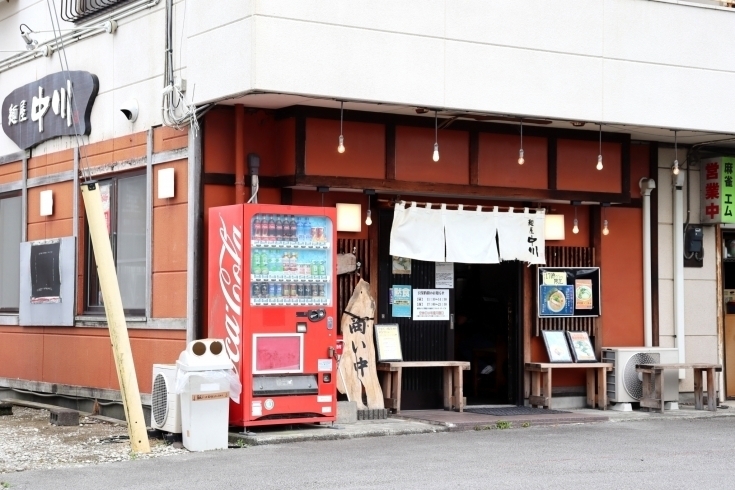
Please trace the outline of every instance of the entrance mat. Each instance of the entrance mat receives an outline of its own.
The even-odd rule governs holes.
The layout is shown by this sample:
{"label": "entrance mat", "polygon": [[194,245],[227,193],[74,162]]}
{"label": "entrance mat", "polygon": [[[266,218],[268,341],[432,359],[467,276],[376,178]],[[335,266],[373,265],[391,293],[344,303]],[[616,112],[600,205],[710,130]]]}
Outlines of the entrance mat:
{"label": "entrance mat", "polygon": [[465,407],[463,411],[470,413],[497,416],[521,416],[536,415],[559,414],[566,414],[571,412],[548,409],[528,407],[526,406],[518,406],[514,407],[500,407],[496,408],[470,407]]}

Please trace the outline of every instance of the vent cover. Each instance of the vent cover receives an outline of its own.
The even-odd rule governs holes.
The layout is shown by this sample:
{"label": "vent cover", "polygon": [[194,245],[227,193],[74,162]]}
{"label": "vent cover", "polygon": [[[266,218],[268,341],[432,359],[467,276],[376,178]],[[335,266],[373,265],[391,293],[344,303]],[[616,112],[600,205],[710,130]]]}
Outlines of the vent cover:
{"label": "vent cover", "polygon": [[166,421],[168,414],[168,392],[166,380],[162,374],[158,374],[155,379],[151,397],[151,413],[156,423],[159,427],[163,426]]}
{"label": "vent cover", "polygon": [[630,396],[639,401],[643,395],[642,382],[636,370],[636,365],[641,364],[653,364],[660,363],[660,354],[656,353],[636,353],[629,358],[625,366],[623,375],[624,377],[624,385],[625,389]]}

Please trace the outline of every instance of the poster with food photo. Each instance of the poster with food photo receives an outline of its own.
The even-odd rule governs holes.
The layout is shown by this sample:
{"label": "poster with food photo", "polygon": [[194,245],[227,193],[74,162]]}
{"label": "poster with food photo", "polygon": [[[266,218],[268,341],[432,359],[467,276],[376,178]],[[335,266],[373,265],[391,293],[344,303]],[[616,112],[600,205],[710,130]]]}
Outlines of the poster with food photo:
{"label": "poster with food photo", "polygon": [[566,331],[570,344],[571,344],[575,362],[596,362],[597,360],[594,350],[587,333],[583,331],[576,332]]}
{"label": "poster with food photo", "polygon": [[574,286],[568,285],[551,286],[547,285],[540,285],[539,311],[542,316],[573,316],[575,305],[574,294]]}
{"label": "poster with food photo", "polygon": [[576,304],[575,308],[578,310],[591,310],[593,307],[593,294],[592,279],[575,279],[575,300]]}

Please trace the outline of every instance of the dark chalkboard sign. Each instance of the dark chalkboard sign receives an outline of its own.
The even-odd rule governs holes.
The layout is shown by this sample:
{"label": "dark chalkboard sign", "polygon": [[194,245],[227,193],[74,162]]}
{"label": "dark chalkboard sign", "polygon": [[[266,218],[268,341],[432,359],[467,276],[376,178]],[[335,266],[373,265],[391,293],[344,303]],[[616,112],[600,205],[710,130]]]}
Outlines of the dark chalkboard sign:
{"label": "dark chalkboard sign", "polygon": [[31,282],[31,303],[35,304],[42,303],[59,303],[61,300],[60,296],[61,284],[59,259],[60,255],[61,241],[57,241],[34,243],[31,248],[30,258]]}

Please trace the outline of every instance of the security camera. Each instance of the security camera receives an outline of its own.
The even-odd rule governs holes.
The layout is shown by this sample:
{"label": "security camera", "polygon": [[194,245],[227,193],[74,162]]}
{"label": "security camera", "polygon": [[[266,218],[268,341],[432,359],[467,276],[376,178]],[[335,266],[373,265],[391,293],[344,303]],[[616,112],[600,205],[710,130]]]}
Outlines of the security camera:
{"label": "security camera", "polygon": [[137,119],[139,111],[138,107],[138,103],[136,99],[131,99],[122,104],[120,110],[129,122],[135,122]]}

